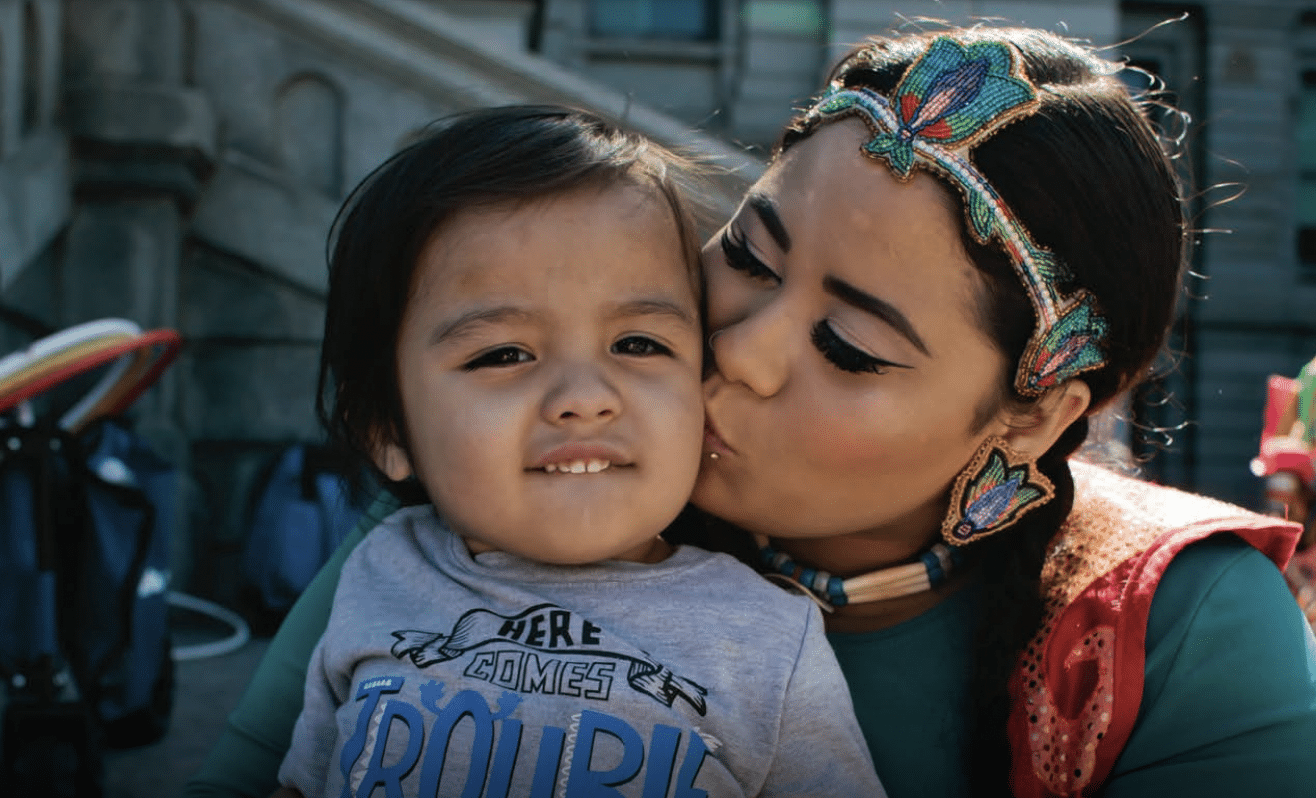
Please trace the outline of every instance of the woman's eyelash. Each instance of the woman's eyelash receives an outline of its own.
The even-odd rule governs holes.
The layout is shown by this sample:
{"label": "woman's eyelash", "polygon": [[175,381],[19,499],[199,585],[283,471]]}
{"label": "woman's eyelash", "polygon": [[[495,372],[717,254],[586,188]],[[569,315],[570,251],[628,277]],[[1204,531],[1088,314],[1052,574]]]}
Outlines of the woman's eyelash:
{"label": "woman's eyelash", "polygon": [[828,361],[841,370],[853,373],[887,374],[891,368],[904,368],[900,365],[867,354],[843,340],[826,320],[820,320],[813,327],[811,333],[812,342]]}
{"label": "woman's eyelash", "polygon": [[736,238],[729,229],[724,231],[721,240],[721,245],[724,255],[729,266],[755,279],[769,280],[780,284],[781,278],[754,255],[743,238]]}

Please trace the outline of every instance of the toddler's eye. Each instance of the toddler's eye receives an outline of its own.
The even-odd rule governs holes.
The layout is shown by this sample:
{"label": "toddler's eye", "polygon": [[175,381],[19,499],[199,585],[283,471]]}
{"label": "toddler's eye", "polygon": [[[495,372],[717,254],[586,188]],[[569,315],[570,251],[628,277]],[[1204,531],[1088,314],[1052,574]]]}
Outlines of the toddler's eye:
{"label": "toddler's eye", "polygon": [[754,255],[743,235],[736,236],[729,227],[721,236],[721,247],[728,265],[732,268],[743,273],[753,279],[766,281],[777,284],[781,284],[781,277]]}
{"label": "toddler's eye", "polygon": [[671,349],[665,345],[645,336],[631,335],[620,339],[611,346],[612,352],[616,354],[635,356],[672,355]]}
{"label": "toddler's eye", "polygon": [[483,368],[508,366],[526,362],[534,361],[533,355],[520,348],[511,346],[503,346],[482,353],[473,359],[463,364],[463,370],[471,371]]}

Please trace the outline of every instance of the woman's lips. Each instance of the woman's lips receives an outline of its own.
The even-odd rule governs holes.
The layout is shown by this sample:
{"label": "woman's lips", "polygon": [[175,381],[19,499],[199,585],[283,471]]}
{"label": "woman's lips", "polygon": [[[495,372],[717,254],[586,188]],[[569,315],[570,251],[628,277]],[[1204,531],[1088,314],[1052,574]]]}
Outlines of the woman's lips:
{"label": "woman's lips", "polygon": [[705,453],[711,454],[728,455],[736,453],[720,436],[716,428],[711,421],[706,419],[703,446]]}

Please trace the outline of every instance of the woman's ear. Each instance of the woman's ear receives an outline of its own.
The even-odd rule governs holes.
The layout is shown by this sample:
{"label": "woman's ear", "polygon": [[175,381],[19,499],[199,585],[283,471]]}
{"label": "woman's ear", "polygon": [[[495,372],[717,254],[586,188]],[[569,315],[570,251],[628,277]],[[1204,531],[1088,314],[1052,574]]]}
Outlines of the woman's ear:
{"label": "woman's ear", "polygon": [[373,446],[373,455],[372,459],[375,465],[386,477],[395,482],[399,482],[413,475],[414,471],[409,457],[404,448],[395,442],[393,434],[376,434]]}
{"label": "woman's ear", "polygon": [[1023,414],[1013,413],[1003,421],[1004,431],[999,434],[1013,450],[1031,460],[1036,460],[1050,448],[1066,429],[1086,412],[1091,402],[1091,392],[1087,383],[1079,379],[1071,379],[1051,390]]}

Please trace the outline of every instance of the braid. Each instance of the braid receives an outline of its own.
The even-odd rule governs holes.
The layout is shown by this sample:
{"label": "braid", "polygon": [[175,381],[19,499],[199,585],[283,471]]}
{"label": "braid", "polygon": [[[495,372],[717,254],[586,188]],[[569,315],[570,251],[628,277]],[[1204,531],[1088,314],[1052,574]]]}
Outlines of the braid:
{"label": "braid", "polygon": [[970,687],[968,769],[977,796],[1009,795],[1011,749],[1006,731],[1009,714],[1008,684],[1021,653],[1041,624],[1044,608],[1040,587],[1040,576],[1049,543],[1073,507],[1074,485],[1067,458],[1081,445],[1089,430],[1086,416],[1075,422],[1037,462],[1037,467],[1055,486],[1055,498],[1022,518],[1014,527],[976,542],[971,548],[980,574],[981,606],[975,641],[974,669]]}

